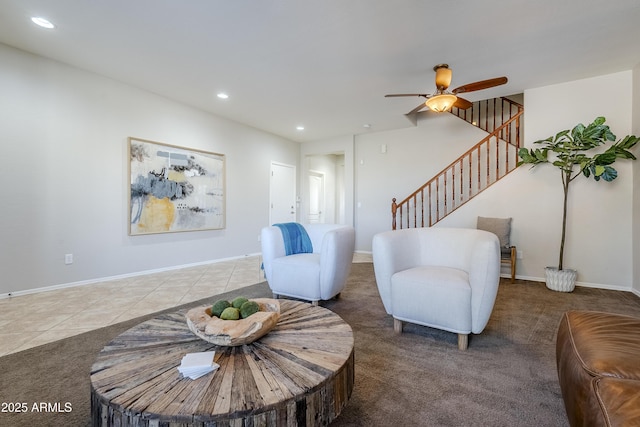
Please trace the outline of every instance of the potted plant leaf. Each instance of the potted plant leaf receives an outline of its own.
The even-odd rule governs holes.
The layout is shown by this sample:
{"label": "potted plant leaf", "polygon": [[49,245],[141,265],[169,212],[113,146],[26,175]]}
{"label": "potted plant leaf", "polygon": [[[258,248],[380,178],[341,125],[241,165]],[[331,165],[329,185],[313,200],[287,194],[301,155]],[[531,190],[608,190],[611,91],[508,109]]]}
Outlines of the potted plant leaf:
{"label": "potted plant leaf", "polygon": [[[520,148],[518,154],[520,158],[518,165],[529,164],[533,167],[540,164],[547,163],[557,167],[561,174],[563,189],[563,214],[559,256],[557,268],[548,266],[545,270],[547,287],[553,290],[567,292],[573,291],[577,274],[575,270],[563,268],[564,251],[567,222],[567,203],[570,184],[581,175],[587,178],[592,178],[596,181],[612,181],[617,178],[618,173],[612,165],[617,159],[628,159],[635,160],[636,158],[629,150],[637,144],[640,138],[633,135],[628,135],[620,140],[616,141],[616,137],[605,123],[606,119],[598,116],[593,122],[587,125],[579,124],[570,130],[562,130],[554,136],[542,140],[534,141],[542,148]],[[610,143],[607,149],[603,147]]]}

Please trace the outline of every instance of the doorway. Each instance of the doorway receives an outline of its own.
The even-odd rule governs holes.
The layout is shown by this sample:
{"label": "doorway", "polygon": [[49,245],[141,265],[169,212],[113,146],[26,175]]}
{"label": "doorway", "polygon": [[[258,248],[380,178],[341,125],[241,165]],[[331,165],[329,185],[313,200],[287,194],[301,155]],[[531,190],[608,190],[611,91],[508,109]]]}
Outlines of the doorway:
{"label": "doorway", "polygon": [[310,170],[308,175],[309,183],[309,204],[308,223],[324,223],[325,199],[325,176],[322,172]]}
{"label": "doorway", "polygon": [[345,156],[340,151],[328,154],[322,154],[306,155],[305,160],[305,171],[303,177],[303,201],[301,215],[307,222],[326,223],[348,223],[345,214],[346,207],[345,198]]}

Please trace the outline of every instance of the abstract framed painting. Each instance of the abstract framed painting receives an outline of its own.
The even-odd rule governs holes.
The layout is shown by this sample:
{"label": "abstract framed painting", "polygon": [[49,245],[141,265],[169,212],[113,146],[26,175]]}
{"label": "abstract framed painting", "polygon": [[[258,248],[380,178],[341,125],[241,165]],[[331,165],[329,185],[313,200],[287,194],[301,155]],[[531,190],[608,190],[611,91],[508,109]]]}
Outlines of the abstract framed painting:
{"label": "abstract framed painting", "polygon": [[225,156],[222,154],[180,147],[162,143],[129,137],[128,142],[129,166],[129,236],[137,235],[221,229],[225,228]]}

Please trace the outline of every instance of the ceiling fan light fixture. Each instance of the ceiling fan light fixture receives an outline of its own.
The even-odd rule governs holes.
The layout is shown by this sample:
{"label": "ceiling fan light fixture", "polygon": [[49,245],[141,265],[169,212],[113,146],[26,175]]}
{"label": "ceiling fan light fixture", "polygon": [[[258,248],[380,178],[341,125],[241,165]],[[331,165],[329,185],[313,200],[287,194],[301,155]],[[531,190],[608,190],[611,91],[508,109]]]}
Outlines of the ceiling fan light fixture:
{"label": "ceiling fan light fixture", "polygon": [[439,94],[433,96],[426,100],[425,105],[431,110],[437,112],[444,112],[450,110],[455,102],[457,101],[457,96],[450,94]]}
{"label": "ceiling fan light fixture", "polygon": [[452,70],[448,68],[448,64],[439,64],[434,67],[434,71],[436,72],[435,80],[436,86],[438,90],[446,90],[449,86],[451,82],[452,76]]}

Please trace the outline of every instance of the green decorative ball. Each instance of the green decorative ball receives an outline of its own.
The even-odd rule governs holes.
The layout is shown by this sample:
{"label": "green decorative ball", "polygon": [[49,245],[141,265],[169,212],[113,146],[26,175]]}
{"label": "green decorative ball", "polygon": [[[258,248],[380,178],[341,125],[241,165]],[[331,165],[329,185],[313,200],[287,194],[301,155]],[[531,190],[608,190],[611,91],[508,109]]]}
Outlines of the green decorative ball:
{"label": "green decorative ball", "polygon": [[217,300],[212,306],[211,311],[214,316],[219,317],[220,317],[222,313],[226,308],[231,307],[231,303],[229,301],[225,300]]}
{"label": "green decorative ball", "polygon": [[253,314],[261,310],[260,309],[259,304],[254,301],[245,301],[247,302],[243,303],[240,309],[240,314],[243,319],[248,317]]}
{"label": "green decorative ball", "polygon": [[238,320],[240,317],[240,311],[236,308],[232,307],[228,307],[221,313],[220,318],[224,320]]}
{"label": "green decorative ball", "polygon": [[242,305],[243,304],[249,300],[246,297],[240,296],[232,300],[231,305],[235,308],[240,309]]}

